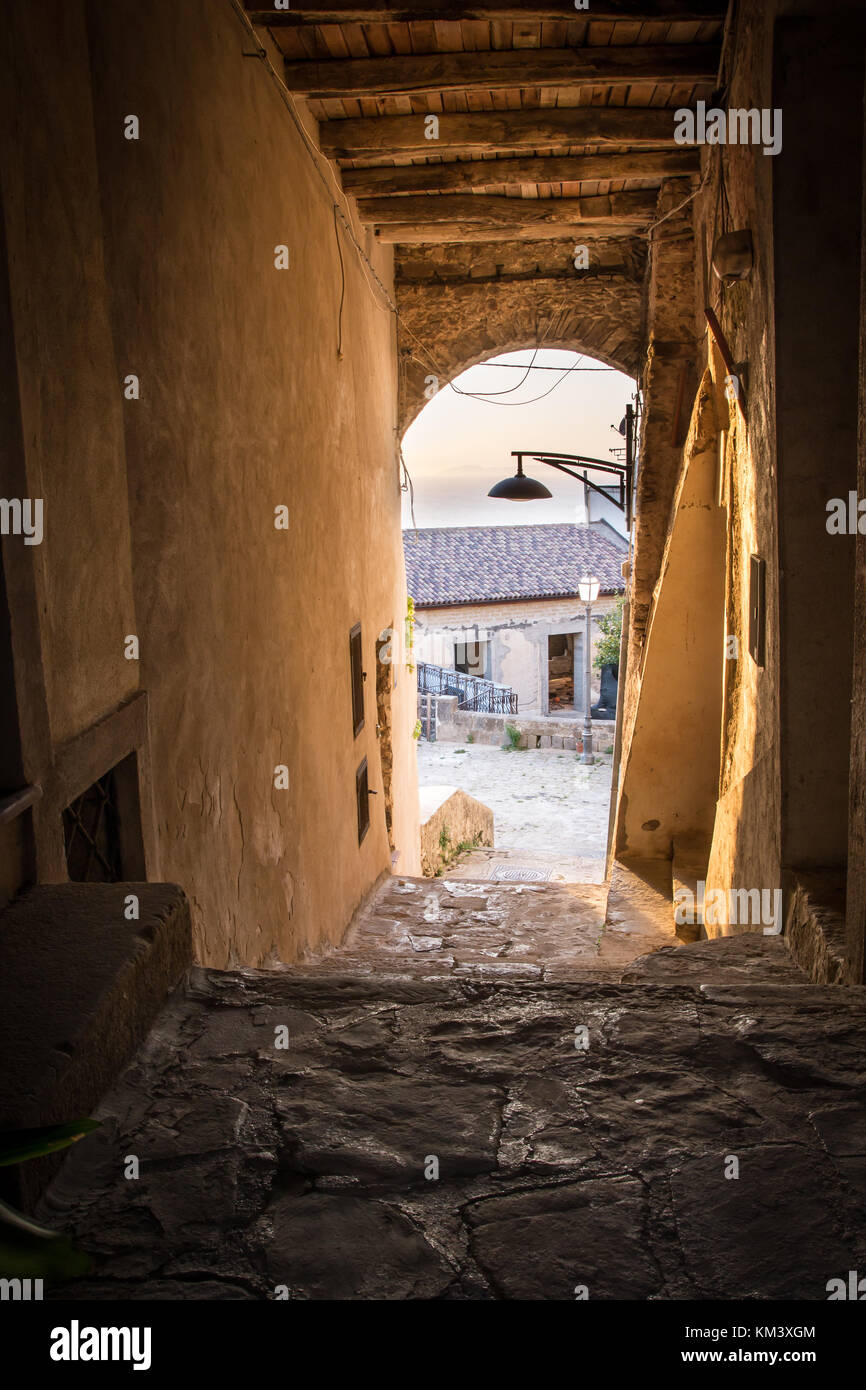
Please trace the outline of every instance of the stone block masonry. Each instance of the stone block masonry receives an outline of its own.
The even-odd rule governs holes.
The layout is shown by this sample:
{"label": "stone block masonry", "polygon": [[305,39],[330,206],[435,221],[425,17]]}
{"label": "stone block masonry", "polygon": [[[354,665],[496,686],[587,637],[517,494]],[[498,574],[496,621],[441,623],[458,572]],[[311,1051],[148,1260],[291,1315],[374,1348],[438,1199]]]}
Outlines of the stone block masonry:
{"label": "stone block masonry", "polygon": [[460,845],[471,845],[477,847],[494,846],[494,815],[488,807],[462,790],[451,787],[428,787],[421,788],[419,796],[421,825],[421,860],[422,872],[429,877],[441,873],[456,856]]}
{"label": "stone block masonry", "polygon": [[[581,715],[570,719],[532,718],[510,715],[487,714],[457,709],[457,697],[448,696],[437,699],[437,740],[449,742],[471,742],[494,746],[503,746],[509,742],[508,727],[518,728],[521,735],[519,747],[524,748],[560,748],[576,751],[582,750],[583,719]],[[614,746],[615,721],[594,721],[592,723],[595,753],[601,754]]]}

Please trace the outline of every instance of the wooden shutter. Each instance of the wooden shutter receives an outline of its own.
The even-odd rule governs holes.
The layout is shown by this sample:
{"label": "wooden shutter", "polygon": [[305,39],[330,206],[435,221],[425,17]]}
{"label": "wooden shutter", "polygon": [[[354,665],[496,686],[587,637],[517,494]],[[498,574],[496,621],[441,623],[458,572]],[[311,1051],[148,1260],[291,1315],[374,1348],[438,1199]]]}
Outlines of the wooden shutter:
{"label": "wooden shutter", "polygon": [[351,673],[353,730],[355,738],[364,727],[364,681],[362,657],[362,638],[361,623],[354,625],[350,633],[350,661]]}
{"label": "wooden shutter", "polygon": [[358,840],[359,846],[365,837],[370,825],[368,774],[367,761],[365,757],[356,771],[356,793],[358,828]]}

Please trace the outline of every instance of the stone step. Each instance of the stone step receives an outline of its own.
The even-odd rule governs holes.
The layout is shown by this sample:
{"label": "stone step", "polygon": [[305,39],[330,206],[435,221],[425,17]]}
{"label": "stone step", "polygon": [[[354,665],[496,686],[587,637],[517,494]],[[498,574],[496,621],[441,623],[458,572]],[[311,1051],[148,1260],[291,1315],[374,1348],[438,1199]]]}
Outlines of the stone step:
{"label": "stone step", "polygon": [[836,871],[797,871],[793,876],[793,884],[789,899],[785,932],[793,957],[815,983],[836,984],[844,982],[846,974],[846,932],[844,906],[845,889],[843,873]]}
{"label": "stone step", "polygon": [[604,934],[600,953],[607,960],[618,963],[623,967],[635,958],[677,942],[673,927],[671,863],[667,860],[628,859],[614,861],[609,882]]}
{"label": "stone step", "polygon": [[687,891],[691,896],[691,900],[695,905],[693,922],[677,924],[674,920],[674,929],[679,940],[686,942],[693,942],[706,938],[702,907],[698,908],[698,884],[706,881],[711,846],[706,837],[696,834],[676,836],[673,843],[672,882],[674,905],[680,892]]}

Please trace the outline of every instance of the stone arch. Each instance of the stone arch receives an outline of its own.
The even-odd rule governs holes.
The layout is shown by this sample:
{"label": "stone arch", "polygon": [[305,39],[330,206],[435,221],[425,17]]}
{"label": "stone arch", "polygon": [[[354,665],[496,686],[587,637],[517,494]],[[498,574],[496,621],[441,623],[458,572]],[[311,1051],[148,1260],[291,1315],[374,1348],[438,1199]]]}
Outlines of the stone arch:
{"label": "stone arch", "polygon": [[540,346],[579,351],[633,377],[639,374],[643,357],[643,282],[636,276],[596,276],[564,282],[544,279],[506,283],[398,283],[400,378],[399,419],[400,438],[431,397],[424,394],[428,376],[438,376],[440,388],[470,367],[497,354]]}

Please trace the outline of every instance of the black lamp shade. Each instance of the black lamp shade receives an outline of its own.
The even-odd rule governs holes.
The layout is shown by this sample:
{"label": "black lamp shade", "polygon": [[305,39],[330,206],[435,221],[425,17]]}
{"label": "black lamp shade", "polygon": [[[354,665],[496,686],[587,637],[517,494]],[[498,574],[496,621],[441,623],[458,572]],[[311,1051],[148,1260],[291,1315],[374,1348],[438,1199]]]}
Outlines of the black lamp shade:
{"label": "black lamp shade", "polygon": [[521,469],[518,473],[497,483],[488,493],[488,497],[510,500],[524,501],[551,498],[552,494],[541,482],[525,475]]}

